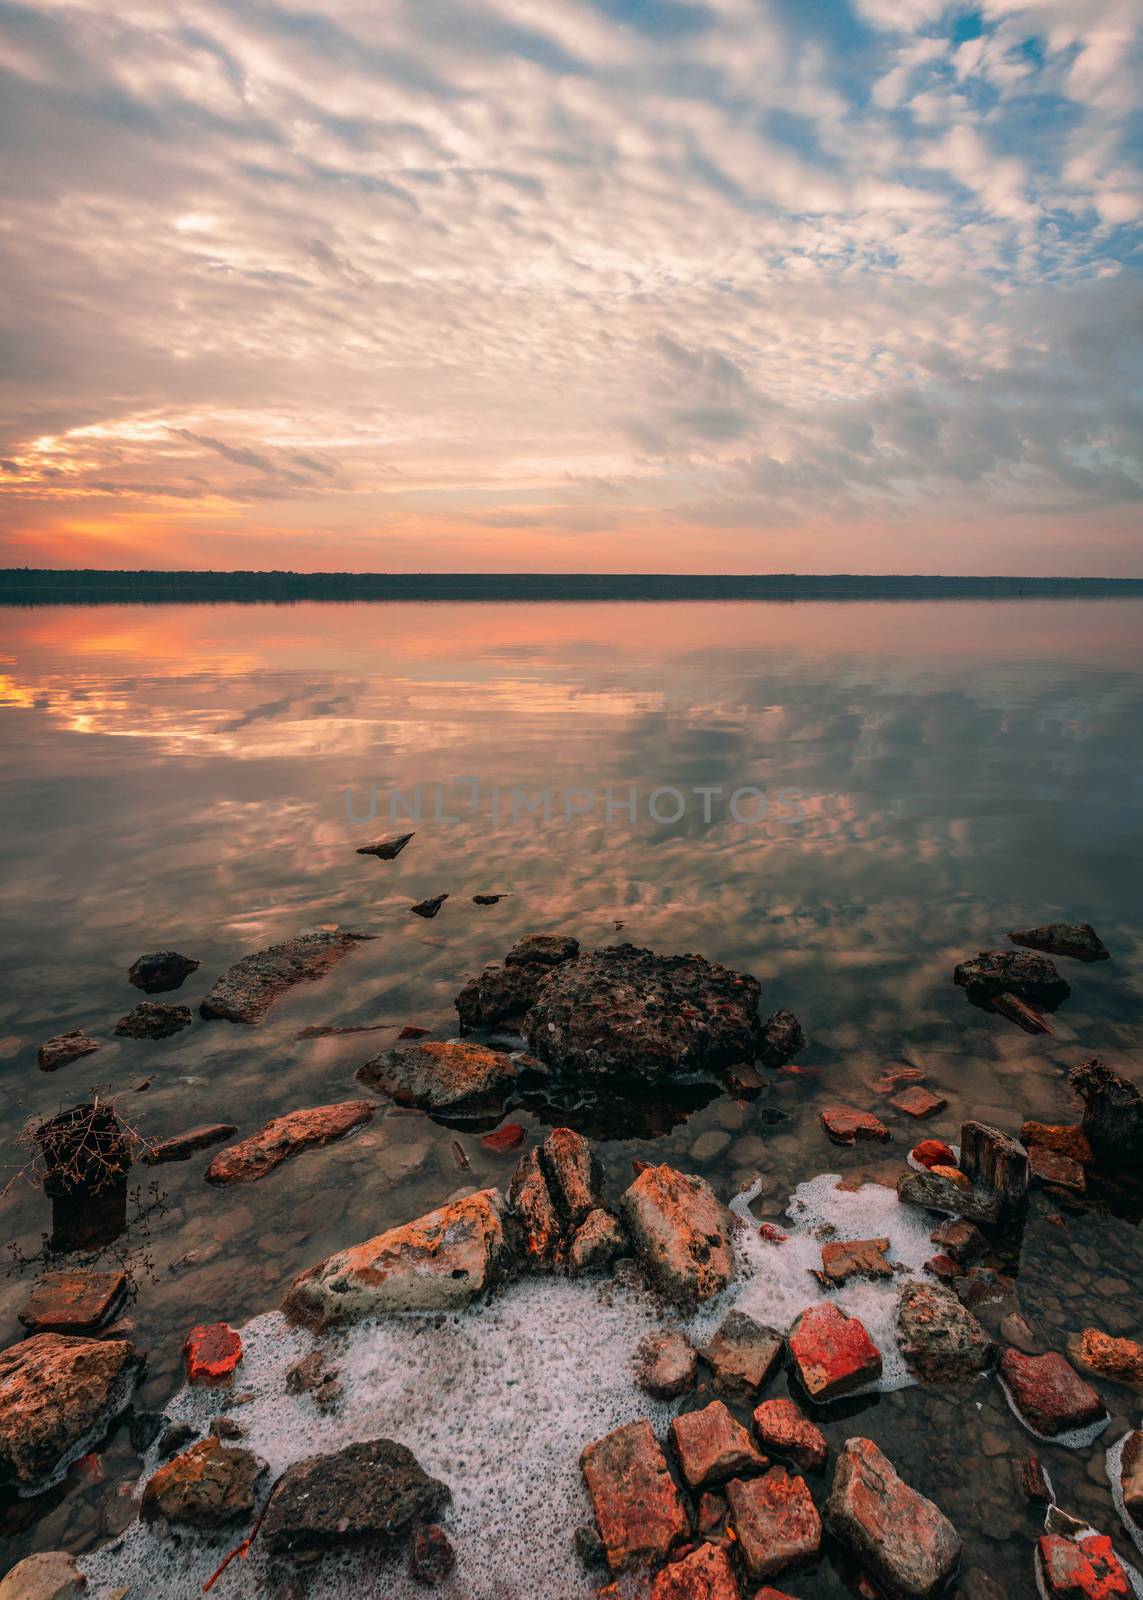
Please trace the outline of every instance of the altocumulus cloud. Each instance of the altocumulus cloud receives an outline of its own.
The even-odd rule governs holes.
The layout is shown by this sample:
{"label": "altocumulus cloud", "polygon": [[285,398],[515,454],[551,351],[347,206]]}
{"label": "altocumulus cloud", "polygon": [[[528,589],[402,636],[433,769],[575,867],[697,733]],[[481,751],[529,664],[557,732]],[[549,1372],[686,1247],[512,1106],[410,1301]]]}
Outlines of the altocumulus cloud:
{"label": "altocumulus cloud", "polygon": [[0,560],[338,566],[1137,571],[1143,464],[1143,301],[1136,262],[1143,193],[1134,107],[1143,55],[1143,0],[815,0],[397,0],[288,6],[280,0],[5,0],[0,5],[0,139],[5,187],[0,385]]}

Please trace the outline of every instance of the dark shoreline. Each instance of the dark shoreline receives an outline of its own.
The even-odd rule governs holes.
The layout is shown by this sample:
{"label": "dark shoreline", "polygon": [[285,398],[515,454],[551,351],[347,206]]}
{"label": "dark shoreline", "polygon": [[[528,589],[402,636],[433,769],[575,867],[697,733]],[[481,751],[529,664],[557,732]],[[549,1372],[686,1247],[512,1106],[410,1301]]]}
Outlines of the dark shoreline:
{"label": "dark shoreline", "polygon": [[454,574],[124,571],[0,569],[0,605],[32,606],[70,604],[175,603],[290,603],[302,601],[544,601],[699,601],[898,600],[1143,598],[1143,578],[983,577],[892,575],[826,575]]}

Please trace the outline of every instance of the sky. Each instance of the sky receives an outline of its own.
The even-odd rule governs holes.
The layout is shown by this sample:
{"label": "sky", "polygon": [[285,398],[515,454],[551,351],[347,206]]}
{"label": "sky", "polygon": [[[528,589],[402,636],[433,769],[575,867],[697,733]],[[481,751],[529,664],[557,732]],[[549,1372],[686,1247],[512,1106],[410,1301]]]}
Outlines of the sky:
{"label": "sky", "polygon": [[0,0],[0,565],[414,571],[915,572],[1143,575],[1142,0],[509,0]]}

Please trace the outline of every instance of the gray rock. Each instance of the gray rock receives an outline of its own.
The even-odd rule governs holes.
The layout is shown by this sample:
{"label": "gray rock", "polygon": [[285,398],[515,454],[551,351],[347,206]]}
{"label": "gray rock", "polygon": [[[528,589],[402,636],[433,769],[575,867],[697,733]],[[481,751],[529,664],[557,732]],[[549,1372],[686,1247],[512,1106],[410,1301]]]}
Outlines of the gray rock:
{"label": "gray rock", "polygon": [[219,1018],[236,1023],[255,1025],[264,1019],[274,1001],[296,984],[319,980],[367,935],[337,932],[315,932],[297,937],[242,958],[217,980],[199,1008],[204,1018]]}
{"label": "gray rock", "polygon": [[214,1124],[199,1127],[153,1145],[146,1149],[142,1157],[143,1163],[151,1165],[186,1160],[193,1154],[231,1137],[237,1132],[237,1126],[229,1124]]}
{"label": "gray rock", "polygon": [[427,1475],[407,1447],[386,1439],[352,1444],[335,1453],[308,1458],[288,1468],[274,1486],[261,1529],[261,1542],[271,1555],[287,1554],[300,1558],[364,1543],[388,1547],[408,1536],[417,1525],[434,1522],[452,1495],[445,1484]]}
{"label": "gray rock", "polygon": [[1000,1201],[998,1195],[973,1188],[964,1190],[932,1170],[915,1171],[910,1169],[900,1174],[896,1185],[898,1198],[902,1202],[935,1211],[943,1211],[976,1222],[995,1223],[1000,1215]]}
{"label": "gray rock", "polygon": [[994,1343],[976,1318],[961,1303],[953,1292],[937,1285],[914,1282],[903,1287],[898,1306],[898,1324],[904,1358],[911,1371],[925,1381],[936,1383],[954,1382],[974,1376],[991,1365],[995,1355]]}

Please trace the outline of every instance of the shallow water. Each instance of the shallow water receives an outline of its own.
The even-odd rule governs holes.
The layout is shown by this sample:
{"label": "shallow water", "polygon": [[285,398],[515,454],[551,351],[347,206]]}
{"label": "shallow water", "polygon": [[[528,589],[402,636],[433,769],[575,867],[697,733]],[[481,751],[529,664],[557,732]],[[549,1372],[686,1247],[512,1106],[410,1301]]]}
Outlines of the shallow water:
{"label": "shallow water", "polygon": [[[230,1120],[246,1131],[283,1110],[357,1096],[352,1071],[393,1032],[298,1040],[303,1027],[420,1024],[447,1038],[460,983],[527,930],[566,930],[589,946],[624,939],[664,952],[693,950],[758,975],[764,1011],[790,1006],[812,1039],[796,1073],[777,1073],[761,1102],[662,1108],[657,1121],[580,1111],[619,1192],[637,1155],[701,1169],[727,1199],[761,1172],[760,1215],[780,1215],[795,1185],[821,1171],[893,1175],[918,1129],[872,1088],[884,1067],[915,1065],[950,1103],[923,1131],[952,1138],[963,1118],[1073,1120],[1065,1069],[1095,1052],[1139,1075],[1143,916],[1143,603],[1129,601],[948,603],[139,606],[4,611],[0,668],[2,927],[0,931],[0,1045],[7,1166],[20,1168],[19,1129],[100,1086],[114,1090],[140,1133],[161,1138],[203,1121]],[[478,1135],[398,1112],[252,1186],[217,1192],[201,1181],[208,1157],[140,1172],[124,1252],[138,1280],[132,1315],[151,1364],[140,1406],[163,1406],[179,1387],[181,1338],[194,1322],[221,1316],[236,1323],[274,1308],[291,1276],[323,1255],[424,1210],[465,1184],[506,1182],[514,1158],[484,1151]],[[991,1380],[964,1393],[911,1389],[850,1402],[826,1427],[832,1441],[865,1431],[953,1518],[966,1542],[966,1568],[987,1571],[1008,1595],[1034,1594],[1029,1544],[1037,1524],[1013,1491],[1009,1456],[1042,1454],[1062,1503],[1131,1549],[1113,1507],[1102,1451],[1139,1418],[1136,1397],[1105,1385],[1113,1425],[1088,1451],[1037,1445]],[[196,1007],[216,974],[238,956],[307,928],[335,925],[375,933],[322,982],[295,990],[254,1030],[201,1021],[167,1042],[112,1040],[110,1027],[141,998],[124,977],[137,954],[169,945],[204,963],[173,999]],[[1040,1195],[1004,1264],[1053,1343],[1086,1323],[1139,1337],[1143,1251],[1131,1220],[1068,1210]],[[1051,1040],[970,1009],[950,982],[953,964],[1019,926],[1062,917],[1092,921],[1115,955],[1104,965],[1059,964],[1074,988]],[[78,1471],[48,1496],[6,1508],[9,1558],[60,1545],[88,1551],[128,1521],[139,1464],[121,1428],[102,1457],[102,1482]],[[879,1110],[895,1132],[889,1150],[837,1151],[821,1134],[817,1112],[831,1099]],[[30,1258],[49,1222],[45,1201],[19,1181],[2,1202],[5,1233]],[[98,1053],[51,1076],[35,1069],[38,1042],[77,1025],[103,1040]],[[353,854],[361,839],[413,826],[416,839],[392,864]],[[15,1261],[0,1293],[6,1336],[39,1265]],[[805,1600],[847,1592],[830,1562],[788,1583]],[[451,896],[432,922],[409,916],[411,903],[444,890]],[[532,1132],[568,1108],[512,1112]],[[388,818],[393,790],[408,810],[420,789],[421,819]],[[470,897],[498,890],[511,897],[482,909]],[[215,1592],[242,1594],[240,1574]]]}

